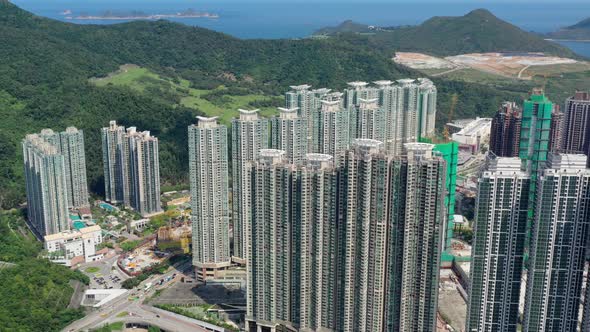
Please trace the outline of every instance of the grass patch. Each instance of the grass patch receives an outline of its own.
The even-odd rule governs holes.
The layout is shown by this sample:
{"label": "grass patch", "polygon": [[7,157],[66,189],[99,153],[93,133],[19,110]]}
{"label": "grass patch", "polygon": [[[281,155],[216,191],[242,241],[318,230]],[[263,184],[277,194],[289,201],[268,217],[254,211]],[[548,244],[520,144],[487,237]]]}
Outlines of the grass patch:
{"label": "grass patch", "polygon": [[129,241],[122,242],[120,245],[121,249],[128,252],[132,251],[140,245],[141,241],[142,240],[127,240]]}
{"label": "grass patch", "polygon": [[100,268],[96,267],[89,267],[85,269],[85,272],[94,274],[95,273],[100,271]]}
{"label": "grass patch", "polygon": [[128,316],[129,314],[128,312],[124,311],[119,313],[115,316],[119,318]]}
{"label": "grass patch", "polygon": [[116,322],[109,324],[102,327],[98,329],[92,330],[92,332],[105,332],[118,331],[122,331],[124,328],[125,327],[124,322]]}
{"label": "grass patch", "polygon": [[[258,94],[238,93],[234,90],[221,86],[213,90],[203,90],[191,88],[189,81],[181,79],[174,82],[152,72],[148,69],[133,65],[124,65],[117,71],[104,78],[94,78],[90,81],[98,86],[114,85],[119,86],[125,86],[138,91],[151,93],[156,90],[176,97],[179,101],[179,105],[201,111],[207,116],[219,116],[221,124],[229,125],[232,118],[237,117],[239,108],[247,109],[260,108],[262,116],[269,117],[277,114],[276,107],[283,104],[277,104],[277,97]],[[206,95],[215,93],[215,98],[205,99]],[[257,107],[252,105],[266,105],[261,107]]]}

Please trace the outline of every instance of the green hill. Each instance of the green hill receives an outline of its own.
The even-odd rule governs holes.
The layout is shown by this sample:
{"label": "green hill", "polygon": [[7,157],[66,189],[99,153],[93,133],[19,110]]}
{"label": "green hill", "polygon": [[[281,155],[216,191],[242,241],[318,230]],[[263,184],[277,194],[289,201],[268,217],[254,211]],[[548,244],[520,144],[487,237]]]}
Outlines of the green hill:
{"label": "green hill", "polygon": [[[562,46],[545,40],[539,36],[522,30],[515,26],[498,18],[486,9],[479,9],[459,17],[434,17],[417,26],[394,27],[377,29],[376,33],[367,37],[376,48],[403,51],[409,51],[425,53],[441,56],[454,55],[468,53],[491,52],[544,52],[550,54],[571,57],[575,57],[574,53]],[[345,32],[337,30],[331,34],[344,33]]]}
{"label": "green hill", "polygon": [[[5,1],[0,1],[0,140],[0,207],[12,207],[24,201],[24,188],[21,141],[27,133],[37,132],[43,128],[62,130],[71,125],[83,129],[85,133],[88,175],[91,190],[100,195],[103,190],[102,159],[99,130],[113,118],[125,126],[134,125],[143,130],[149,130],[160,139],[160,162],[163,185],[186,184],[188,171],[187,140],[187,126],[195,121],[193,116],[215,112],[235,112],[234,106],[246,104],[255,107],[270,107],[282,102],[275,96],[283,95],[289,85],[307,83],[319,87],[341,88],[349,81],[420,77],[419,73],[397,66],[391,60],[391,51],[372,48],[364,38],[349,37],[320,40],[242,40],[217,32],[165,21],[142,21],[110,25],[78,25],[37,17]],[[439,88],[439,121],[444,121],[451,94],[460,94],[456,114],[490,114],[502,99],[521,96],[524,91],[515,92],[478,85],[434,80]],[[118,84],[121,80],[98,84],[96,78],[106,77],[126,64],[134,64],[152,73],[139,78],[132,84]]]}
{"label": "green hill", "polygon": [[590,18],[587,18],[573,25],[563,28],[551,33],[546,34],[547,38],[556,39],[579,40],[590,40]]}

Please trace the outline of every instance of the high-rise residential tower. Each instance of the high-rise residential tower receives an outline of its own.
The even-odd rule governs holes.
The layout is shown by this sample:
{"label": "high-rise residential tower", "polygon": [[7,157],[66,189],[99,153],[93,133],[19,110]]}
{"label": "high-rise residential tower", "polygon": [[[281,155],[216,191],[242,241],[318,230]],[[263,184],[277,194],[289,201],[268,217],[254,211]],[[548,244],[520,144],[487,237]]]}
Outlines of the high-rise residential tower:
{"label": "high-rise residential tower", "polygon": [[69,229],[68,208],[68,194],[66,164],[64,157],[59,151],[58,146],[44,139],[43,134],[30,134],[22,141],[27,199],[27,214],[29,222],[38,238],[51,234],[58,233]]}
{"label": "high-rise residential tower", "polygon": [[279,112],[279,116],[270,119],[271,131],[271,148],[285,151],[287,160],[296,165],[303,165],[305,161],[305,157],[307,153],[307,120],[297,114],[297,108],[290,109],[282,108],[278,108]]}
{"label": "high-rise residential tower", "polygon": [[109,127],[102,128],[102,145],[105,187],[105,200],[111,203],[129,205],[130,201],[129,192],[129,186],[128,151],[128,143],[125,136],[125,127],[117,125],[116,121],[109,121]]}
{"label": "high-rise residential tower", "polygon": [[419,126],[418,131],[419,137],[432,137],[435,133],[435,127],[437,106],[437,90],[432,81],[426,78],[419,78],[418,81],[419,96],[418,100],[419,118],[418,122]]}
{"label": "high-rise residential tower", "polygon": [[393,157],[384,153],[383,142],[358,138],[344,160],[342,188],[346,203],[343,247],[340,251],[344,257],[343,263],[342,314],[341,331],[435,331],[438,287],[438,268],[440,260],[442,235],[444,222],[445,168],[444,160],[433,153],[433,145],[421,143],[406,144],[404,156]]}
{"label": "high-rise residential tower", "polygon": [[250,223],[250,214],[249,214],[251,194],[251,186],[247,168],[249,163],[258,159],[258,155],[261,149],[267,149],[269,146],[269,120],[259,117],[258,110],[251,111],[239,109],[239,118],[232,120],[232,211],[233,245],[233,256],[235,261],[239,263],[245,263],[247,242],[246,239],[246,229]]}
{"label": "high-rise residential tower", "polygon": [[[567,99],[564,112],[564,120],[562,142],[562,148],[564,152],[571,153],[581,153],[590,156],[590,93],[577,91],[572,97]],[[590,163],[589,161],[588,167],[590,167]]]}
{"label": "high-rise residential tower", "polygon": [[359,104],[354,112],[356,113],[355,121],[356,128],[350,128],[355,131],[351,133],[351,137],[366,139],[374,139],[383,142],[385,141],[386,123],[386,113],[378,106],[378,99],[359,99]]}
{"label": "high-rise residential tower", "polygon": [[343,227],[339,223],[340,213],[343,207],[339,189],[340,173],[333,163],[333,157],[329,155],[317,154],[308,154],[305,166],[300,169],[301,211],[300,242],[300,312],[300,331],[336,331],[342,329],[338,324],[342,305],[341,288],[342,266],[341,262],[344,257],[340,252],[344,246],[343,235]]}
{"label": "high-rise residential tower", "polygon": [[530,255],[525,302],[525,311],[523,321],[523,332],[546,331],[574,332],[578,330],[579,307],[582,299],[582,287],[590,217],[590,169],[586,168],[587,157],[583,155],[563,154],[550,154],[545,168],[539,173],[533,231],[530,248]]}
{"label": "high-rise residential tower", "polygon": [[527,173],[521,170],[521,162],[519,158],[498,157],[490,159],[486,168],[479,180],[476,207],[470,278],[470,286],[466,327],[467,332],[503,332],[516,331],[519,315],[519,304],[523,266],[524,247],[526,231],[530,177]]}
{"label": "high-rise residential tower", "polygon": [[162,212],[160,197],[160,181],[159,160],[158,139],[151,135],[149,131],[139,132],[136,127],[130,127],[126,129],[122,126],[118,126],[115,121],[109,121],[109,127],[102,128],[103,163],[104,169],[105,193],[106,201],[117,204],[122,204],[137,211],[143,216],[148,216]]}
{"label": "high-rise residential tower", "polygon": [[296,202],[297,177],[295,167],[284,160],[285,151],[266,149],[260,151],[258,160],[250,165],[252,189],[251,223],[247,230],[249,239],[247,266],[248,299],[247,304],[246,327],[247,331],[280,331],[279,326],[284,326],[294,331],[298,320],[298,293],[299,274],[294,272],[298,270],[295,265],[298,264],[297,252],[297,225],[300,220]]}
{"label": "high-rise residential tower", "polygon": [[342,107],[340,100],[328,101],[322,100],[322,107],[315,121],[318,121],[314,125],[315,132],[314,137],[314,152],[331,155],[334,157],[336,165],[338,164],[342,156],[349,146],[349,142],[350,138],[349,133],[349,111]]}
{"label": "high-rise residential tower", "polygon": [[126,134],[128,147],[130,191],[130,206],[144,217],[162,212],[160,196],[160,181],[159,158],[158,139],[151,135],[149,131],[137,132],[135,127],[129,127]]}
{"label": "high-rise residential tower", "polygon": [[218,270],[226,268],[231,263],[229,238],[228,163],[227,127],[217,123],[217,118],[197,117],[199,124],[189,126],[188,130],[189,140],[189,165],[190,177],[193,238],[193,263],[198,279],[203,280],[217,277]]}
{"label": "high-rise residential tower", "polygon": [[[406,143],[404,147],[404,155],[396,157],[392,160],[389,179],[390,201],[388,208],[390,214],[386,247],[387,251],[386,279],[384,329],[388,331],[436,331],[436,316],[437,312],[439,269],[446,213],[444,203],[446,183],[446,175],[445,162],[441,156],[433,151],[435,145],[423,143]],[[379,229],[376,233],[371,232],[370,239],[379,243]],[[370,289],[377,300],[380,292],[376,289]]]}
{"label": "high-rise residential tower", "polygon": [[[86,170],[85,153],[84,140],[83,131],[73,127],[69,127],[64,131],[59,134],[59,143],[58,147],[59,151],[64,157],[66,169],[66,178],[68,197],[68,206],[71,208],[89,207],[88,196],[88,190]],[[41,132],[42,137],[44,131]]]}
{"label": "high-rise residential tower", "polygon": [[503,102],[502,105],[496,114],[492,121],[490,136],[490,151],[499,157],[519,157],[519,148],[522,120],[522,110],[513,102]]}
{"label": "high-rise residential tower", "polygon": [[318,111],[321,109],[321,100],[329,94],[331,90],[324,88],[310,90],[311,86],[303,84],[305,85],[291,86],[291,90],[284,95],[286,100],[285,107],[287,109],[292,109],[297,108],[297,110],[299,117],[306,119],[308,151],[312,151],[313,147],[314,124],[317,124]]}
{"label": "high-rise residential tower", "polygon": [[553,104],[553,110],[551,116],[551,121],[549,133],[549,152],[560,152],[562,148],[564,119],[564,115],[561,111],[559,105]]}

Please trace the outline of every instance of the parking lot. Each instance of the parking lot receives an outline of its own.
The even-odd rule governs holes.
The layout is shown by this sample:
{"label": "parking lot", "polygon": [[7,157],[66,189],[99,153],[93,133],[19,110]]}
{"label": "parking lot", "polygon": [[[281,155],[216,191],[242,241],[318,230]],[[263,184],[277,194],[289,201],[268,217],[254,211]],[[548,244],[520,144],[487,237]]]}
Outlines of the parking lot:
{"label": "parking lot", "polygon": [[116,264],[117,256],[99,261],[86,264],[80,267],[80,271],[89,276],[90,280],[90,289],[117,289],[122,288],[121,283],[128,278],[128,277],[117,268]]}

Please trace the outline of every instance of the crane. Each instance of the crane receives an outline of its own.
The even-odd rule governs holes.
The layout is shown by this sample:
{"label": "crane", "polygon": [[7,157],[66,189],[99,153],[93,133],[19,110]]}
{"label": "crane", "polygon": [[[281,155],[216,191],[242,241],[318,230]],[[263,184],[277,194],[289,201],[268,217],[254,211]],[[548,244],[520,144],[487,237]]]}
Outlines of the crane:
{"label": "crane", "polygon": [[[451,122],[453,118],[455,108],[456,108],[458,101],[458,94],[454,93],[451,98],[451,103],[449,111],[447,122]],[[443,130],[443,136],[446,141],[448,141],[450,137],[450,132],[449,134],[448,126],[445,125],[444,129]]]}

